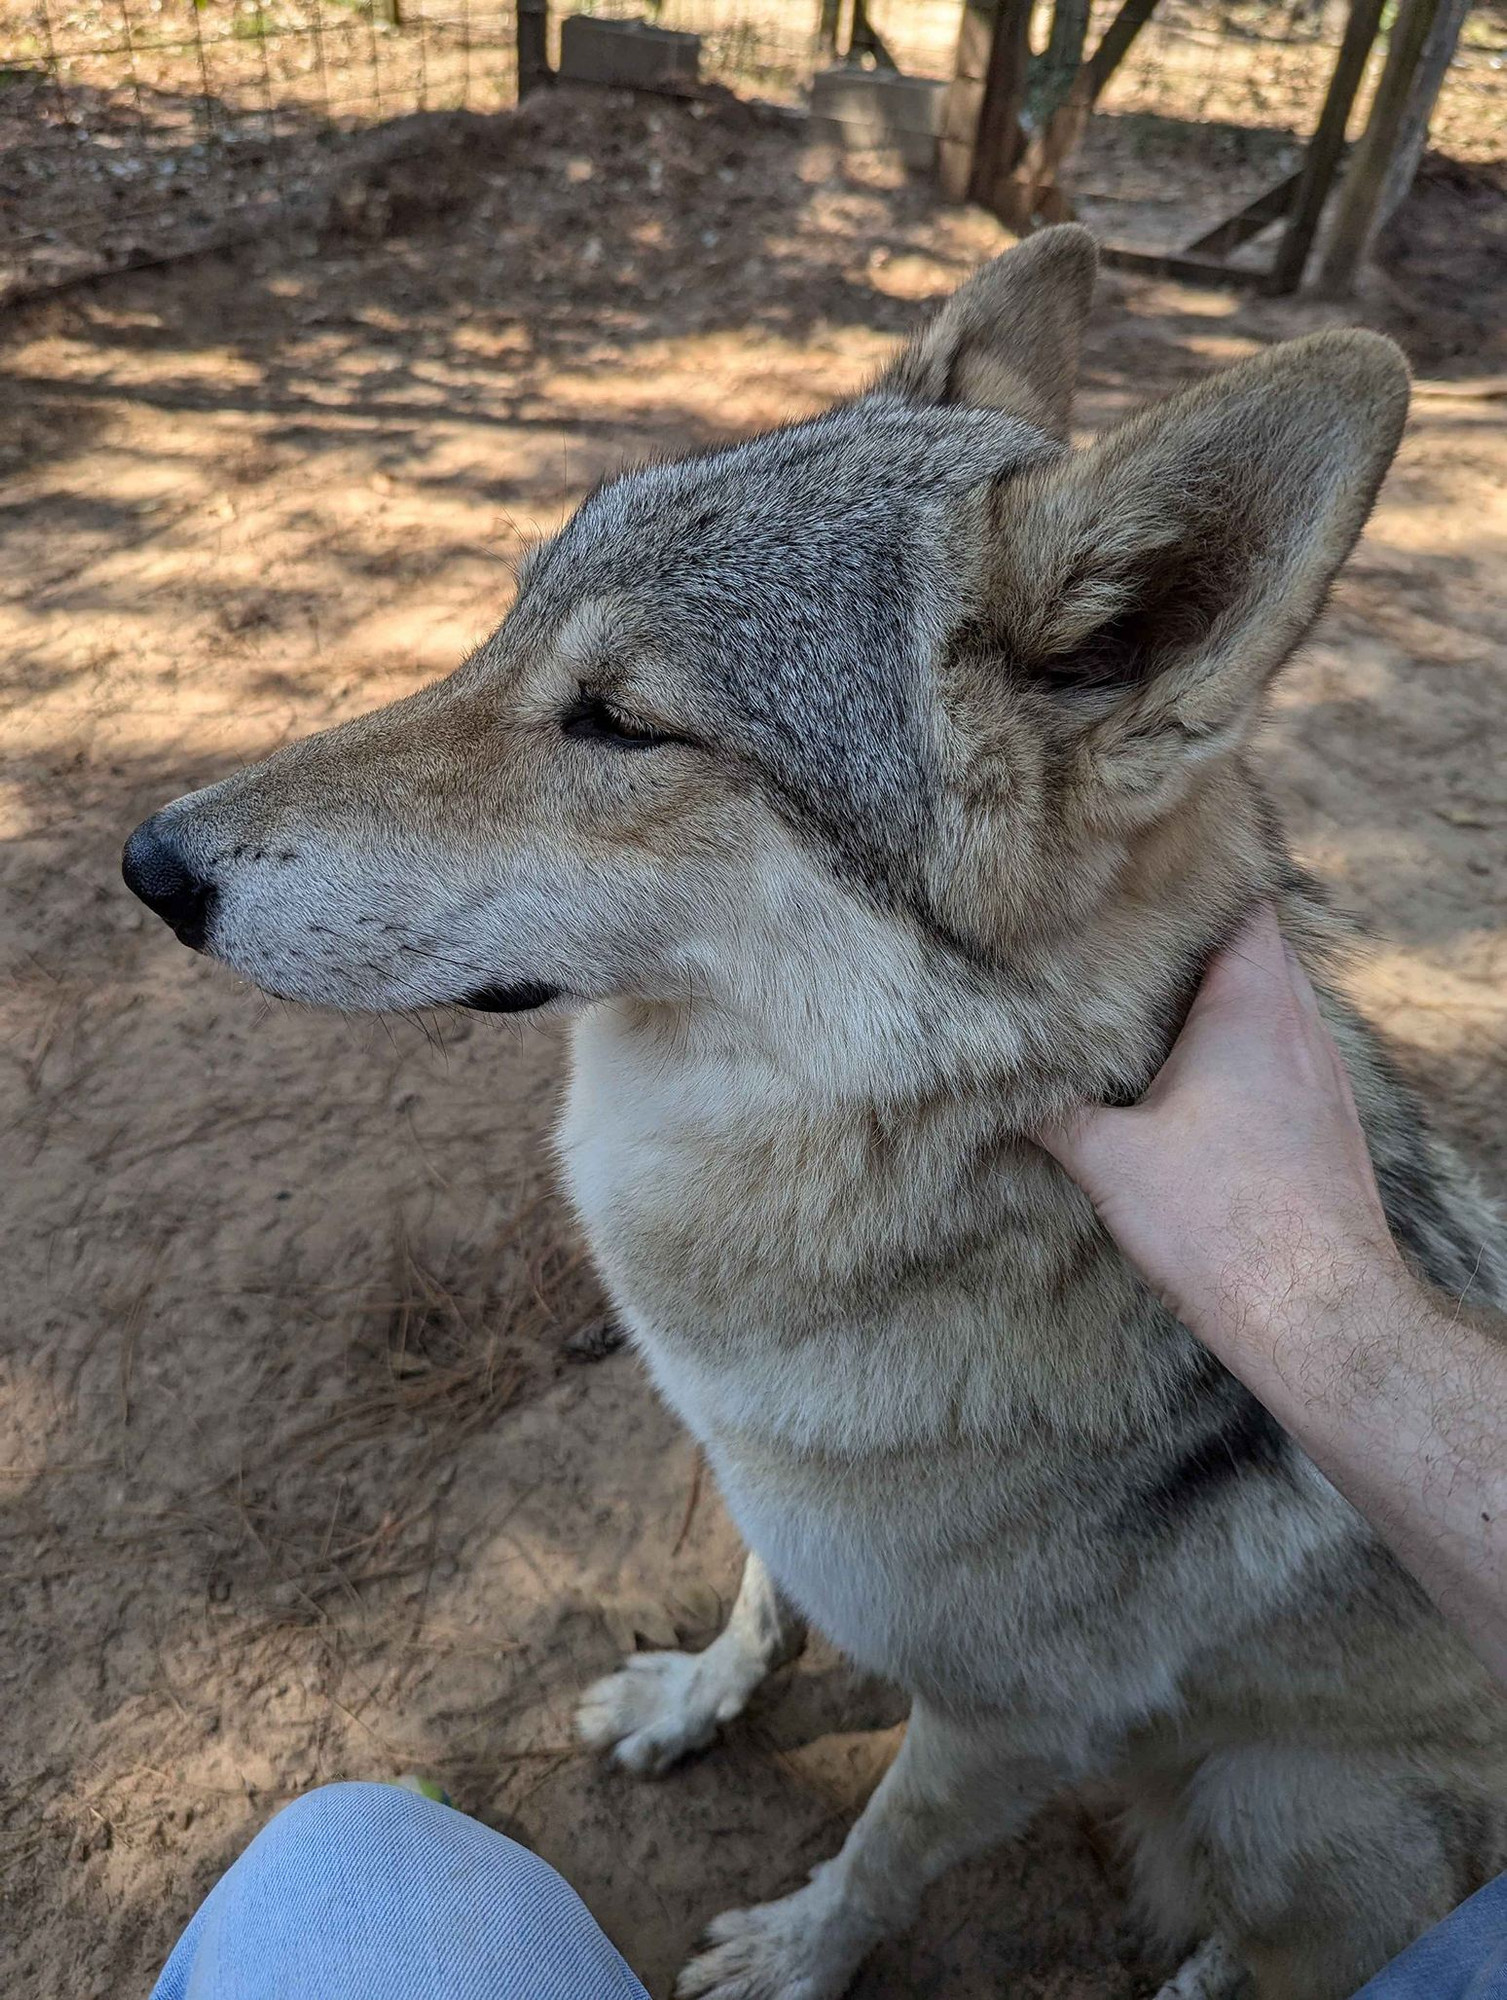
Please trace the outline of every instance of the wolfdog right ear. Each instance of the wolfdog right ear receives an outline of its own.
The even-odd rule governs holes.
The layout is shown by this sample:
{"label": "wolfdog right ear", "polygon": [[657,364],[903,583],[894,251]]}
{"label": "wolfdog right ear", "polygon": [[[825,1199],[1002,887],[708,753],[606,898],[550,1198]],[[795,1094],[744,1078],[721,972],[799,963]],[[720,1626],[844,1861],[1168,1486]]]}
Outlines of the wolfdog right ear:
{"label": "wolfdog right ear", "polygon": [[1097,263],[1097,249],[1089,232],[1076,224],[1041,229],[983,267],[958,290],[876,382],[872,393],[893,395],[921,405],[956,404],[1005,410],[1064,442],[1068,431],[1082,329],[1090,308]]}

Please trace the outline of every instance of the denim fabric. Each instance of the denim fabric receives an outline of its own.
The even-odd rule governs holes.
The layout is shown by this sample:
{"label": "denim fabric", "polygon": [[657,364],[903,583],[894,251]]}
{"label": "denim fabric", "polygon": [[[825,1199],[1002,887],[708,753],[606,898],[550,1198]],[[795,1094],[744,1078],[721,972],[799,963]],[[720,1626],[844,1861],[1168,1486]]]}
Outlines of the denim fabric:
{"label": "denim fabric", "polygon": [[331,1785],[301,1797],[275,1816],[215,1886],[180,1940],[154,1989],[153,2000],[648,2000],[644,1990],[573,1892],[552,1868],[521,1846],[451,1808],[393,1786],[368,1783]]}
{"label": "denim fabric", "polygon": [[[442,1804],[382,1784],[341,1784],[308,1793],[275,1817],[217,1884],[177,1944],[151,2000],[648,2000],[644,1990],[571,1889],[544,1861],[502,1835]],[[1507,1879],[1506,1875],[1491,1883],[1365,1985],[1354,2000],[1507,2000]]]}
{"label": "denim fabric", "polygon": [[1507,1875],[1497,1877],[1366,1983],[1354,2000],[1507,2000]]}

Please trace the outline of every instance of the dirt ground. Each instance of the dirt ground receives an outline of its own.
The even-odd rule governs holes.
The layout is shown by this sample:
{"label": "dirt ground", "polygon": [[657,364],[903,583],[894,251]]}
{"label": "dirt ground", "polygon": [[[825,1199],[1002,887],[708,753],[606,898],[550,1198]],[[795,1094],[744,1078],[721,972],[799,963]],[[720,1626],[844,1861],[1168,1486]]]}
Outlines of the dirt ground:
{"label": "dirt ground", "polygon": [[[190,786],[446,670],[507,606],[510,558],[608,469],[812,411],[859,382],[922,309],[1004,239],[985,216],[936,209],[927,190],[838,163],[755,112],[556,95],[356,191],[337,233],[113,281],[0,322],[0,655],[9,684],[3,885],[6,1238],[0,1508],[0,1988],[84,2000],[140,1994],[207,1885],[281,1802],[321,1781],[419,1770],[562,1866],[657,1994],[711,1913],[785,1890],[829,1850],[896,1746],[902,1703],[817,1647],[717,1749],[654,1787],[608,1773],[571,1746],[571,1697],[636,1634],[703,1641],[735,1584],[739,1553],[713,1493],[632,1359],[592,1339],[601,1302],[550,1176],[546,1137],[563,1061],[559,1035],[483,1016],[349,1021],[275,1007],[179,947],[121,888],[118,846],[141,815]],[[1399,465],[1320,631],[1280,688],[1265,755],[1300,851],[1377,932],[1355,985],[1487,1179],[1507,1189],[1500,1095],[1507,1055],[1507,788],[1501,751],[1507,643],[1507,405],[1459,391],[1502,367],[1501,195],[1433,175],[1371,308],[1452,391],[1421,395]],[[882,1953],[858,1985],[864,1999],[1132,2000],[1161,1974],[1123,1916],[1107,1848],[1081,1810],[1062,1807],[1026,1842],[938,1887],[914,1936]],[[1114,279],[1095,314],[1082,409],[1089,427],[1326,314]]]}

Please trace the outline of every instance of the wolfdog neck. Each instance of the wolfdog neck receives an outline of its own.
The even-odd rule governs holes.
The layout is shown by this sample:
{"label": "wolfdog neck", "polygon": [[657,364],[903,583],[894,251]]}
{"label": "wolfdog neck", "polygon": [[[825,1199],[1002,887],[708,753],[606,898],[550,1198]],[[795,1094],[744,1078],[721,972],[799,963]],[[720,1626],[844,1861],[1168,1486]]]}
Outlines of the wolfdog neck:
{"label": "wolfdog neck", "polygon": [[613,1037],[662,1079],[720,1076],[728,1112],[837,1127],[851,1121],[934,1125],[942,1108],[972,1106],[996,1131],[1026,1135],[1076,1101],[1130,1101],[1142,1091],[1170,1048],[1208,959],[1258,895],[1278,893],[1300,939],[1314,940],[1324,917],[1286,852],[1271,809],[1243,770],[1201,791],[1172,822],[1095,846],[1077,870],[1056,868],[1051,894],[1025,905],[980,896],[973,935],[965,938],[930,913],[865,906],[834,877],[814,900],[818,916],[796,932],[753,939],[735,970],[707,964],[689,983],[696,997],[660,1003],[624,1002],[610,1009]]}
{"label": "wolfdog neck", "polygon": [[[1088,1201],[1029,1136],[1075,1099],[1136,1096],[1165,1055],[1210,952],[1257,892],[1280,887],[1281,847],[1252,837],[1253,815],[1236,844],[1209,831],[1177,866],[1177,843],[1131,849],[1082,922],[1022,937],[995,962],[953,952],[892,915],[833,916],[834,952],[807,937],[731,1004],[715,995],[675,1007],[613,1002],[577,1021],[574,1072],[558,1141],[568,1183],[606,1277],[668,1397],[702,1437],[729,1427],[776,1434],[791,1448],[816,1450],[837,1434],[855,1449],[890,1449],[923,1435],[1023,1433],[1036,1421],[1109,1440],[1184,1391],[1201,1364],[1193,1343],[1135,1282],[1100,1230]],[[1281,901],[1301,941],[1311,934],[1296,876]],[[769,1404],[770,1371],[800,1384]]]}

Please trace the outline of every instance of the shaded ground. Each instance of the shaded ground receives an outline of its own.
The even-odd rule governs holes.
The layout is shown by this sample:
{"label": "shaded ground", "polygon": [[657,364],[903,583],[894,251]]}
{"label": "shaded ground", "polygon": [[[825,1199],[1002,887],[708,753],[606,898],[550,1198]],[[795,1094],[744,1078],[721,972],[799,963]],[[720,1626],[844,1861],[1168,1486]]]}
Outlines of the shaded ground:
{"label": "shaded ground", "polygon": [[[0,0],[0,305],[87,277],[251,239],[273,226],[324,226],[344,180],[405,145],[405,126],[431,112],[494,113],[515,101],[516,12],[507,0],[201,0],[175,12],[152,0]],[[1341,0],[1161,0],[1109,83],[1066,181],[1081,218],[1107,241],[1145,251],[1178,251],[1296,170],[1323,103],[1347,12]],[[816,0],[654,0],[658,25],[698,33],[702,84],[796,107],[807,101],[813,72],[824,65]],[[1507,0],[1478,0],[1468,15],[1430,120],[1434,143],[1470,173],[1500,164],[1507,113]],[[870,0],[865,13],[903,72],[938,79],[952,76],[962,11],[960,0]],[[642,14],[641,0],[562,0],[549,11],[552,55],[568,13]],[[1241,263],[1269,266],[1275,225],[1242,251]],[[1092,0],[1091,48],[1116,14],[1116,0]],[[1384,59],[1385,35],[1372,51],[1359,101],[1366,106]],[[1038,14],[1034,38],[1043,46],[1047,20]]]}
{"label": "shaded ground", "polygon": [[[336,234],[116,282],[0,325],[0,657],[10,684],[4,843],[4,1113],[9,1188],[0,1499],[0,1986],[98,2000],[142,1992],[197,1898],[277,1803],[318,1781],[420,1768],[562,1865],[657,1992],[710,1913],[787,1887],[830,1849],[895,1746],[900,1704],[816,1649],[723,1747],[655,1788],[607,1775],[570,1746],[570,1701],[632,1634],[704,1638],[737,1579],[737,1549],[689,1448],[627,1357],[571,1358],[601,1306],[546,1167],[561,1044],[488,1017],[353,1023],[274,1007],[178,949],[119,886],[120,839],[147,809],[285,740],[400,692],[451,665],[507,604],[510,556],[625,458],[687,449],[816,408],[863,379],[920,309],[1004,239],[983,216],[935,211],[923,190],[855,180],[753,114],[560,97],[422,164],[397,165],[354,194]],[[1301,850],[1383,938],[1356,983],[1435,1095],[1441,1119],[1502,1188],[1507,809],[1500,755],[1506,649],[1507,445],[1499,403],[1422,399],[1397,472],[1319,635],[1279,692],[1268,757]],[[1061,1809],[1028,1842],[938,1888],[917,1931],[864,1974],[861,1996],[1128,2000],[1154,1984],[1083,1816]],[[1083,416],[1092,425],[1318,316],[1174,288],[1107,284],[1091,338]],[[1388,297],[1423,366],[1468,376],[1502,315],[1471,241],[1457,246],[1444,317],[1417,295]]]}

